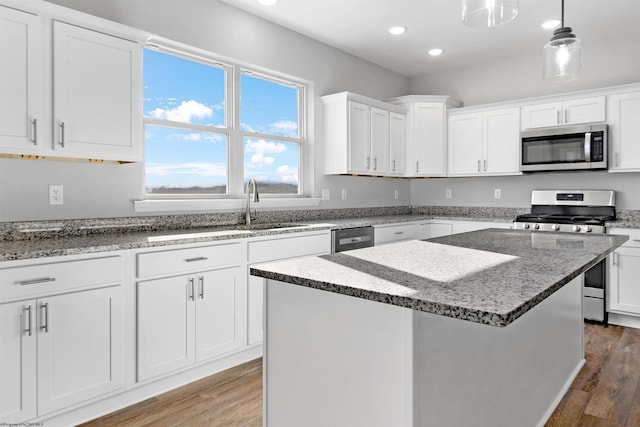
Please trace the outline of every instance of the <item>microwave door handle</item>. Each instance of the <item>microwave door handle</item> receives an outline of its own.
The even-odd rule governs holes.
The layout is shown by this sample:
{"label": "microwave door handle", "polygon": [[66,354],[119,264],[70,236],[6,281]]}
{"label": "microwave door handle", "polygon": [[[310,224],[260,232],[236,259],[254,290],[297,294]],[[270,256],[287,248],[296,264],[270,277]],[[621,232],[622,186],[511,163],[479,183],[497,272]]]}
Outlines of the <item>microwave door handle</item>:
{"label": "microwave door handle", "polygon": [[584,147],[585,157],[585,161],[590,162],[591,162],[591,132],[586,132],[585,134]]}

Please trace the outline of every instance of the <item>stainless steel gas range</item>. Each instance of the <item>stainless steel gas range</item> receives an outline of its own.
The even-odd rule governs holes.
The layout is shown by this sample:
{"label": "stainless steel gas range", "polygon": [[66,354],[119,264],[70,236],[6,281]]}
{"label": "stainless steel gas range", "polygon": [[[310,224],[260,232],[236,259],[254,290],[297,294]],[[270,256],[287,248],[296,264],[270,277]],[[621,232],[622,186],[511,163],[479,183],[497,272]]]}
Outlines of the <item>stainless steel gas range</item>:
{"label": "stainless steel gas range", "polygon": [[[531,196],[531,213],[517,216],[514,222],[514,228],[545,232],[592,233],[605,234],[605,222],[615,219],[615,191],[609,190],[533,190]],[[586,272],[583,297],[585,319],[602,323],[606,326],[608,322],[608,318],[606,310],[606,260],[603,260]],[[564,244],[570,244],[569,236],[563,239]]]}

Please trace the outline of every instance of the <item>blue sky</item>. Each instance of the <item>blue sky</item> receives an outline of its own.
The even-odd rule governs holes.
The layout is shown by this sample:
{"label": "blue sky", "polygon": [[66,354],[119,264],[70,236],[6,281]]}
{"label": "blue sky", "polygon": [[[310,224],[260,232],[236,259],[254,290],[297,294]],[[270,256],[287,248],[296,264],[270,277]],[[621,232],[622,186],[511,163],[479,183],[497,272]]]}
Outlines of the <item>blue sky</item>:
{"label": "blue sky", "polygon": [[[217,68],[146,49],[144,55],[144,115],[150,117],[207,126],[224,126],[224,71]],[[226,135],[222,134],[147,125],[145,131],[146,187],[171,186],[208,186],[225,184],[227,170]],[[241,77],[241,130],[248,132],[258,132],[275,136],[297,136],[297,89],[244,74]],[[281,182],[297,184],[298,174],[298,145],[269,139],[248,137],[238,142],[244,145],[244,157],[245,179],[255,178],[260,182]]]}

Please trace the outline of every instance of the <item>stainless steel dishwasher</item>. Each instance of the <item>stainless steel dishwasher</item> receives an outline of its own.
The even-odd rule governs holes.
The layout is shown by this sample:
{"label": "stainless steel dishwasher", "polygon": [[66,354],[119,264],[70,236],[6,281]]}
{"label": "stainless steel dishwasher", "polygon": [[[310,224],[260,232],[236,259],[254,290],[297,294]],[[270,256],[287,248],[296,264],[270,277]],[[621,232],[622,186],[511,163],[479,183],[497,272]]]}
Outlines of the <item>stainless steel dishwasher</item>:
{"label": "stainless steel dishwasher", "polygon": [[374,228],[371,226],[365,226],[361,227],[357,227],[341,229],[332,231],[332,243],[331,247],[333,253],[374,246]]}

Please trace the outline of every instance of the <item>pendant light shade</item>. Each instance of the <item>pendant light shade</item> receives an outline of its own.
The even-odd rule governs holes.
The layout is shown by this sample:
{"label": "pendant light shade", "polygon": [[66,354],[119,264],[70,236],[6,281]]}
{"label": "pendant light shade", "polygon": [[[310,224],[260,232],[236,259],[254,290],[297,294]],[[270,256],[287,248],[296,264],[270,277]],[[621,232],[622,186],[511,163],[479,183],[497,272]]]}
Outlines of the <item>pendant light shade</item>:
{"label": "pendant light shade", "polygon": [[462,19],[465,24],[471,27],[484,28],[491,28],[511,21],[518,15],[518,0],[462,0]]}
{"label": "pendant light shade", "polygon": [[564,27],[564,0],[562,0],[562,14],[561,27],[555,30],[551,39],[543,48],[544,66],[543,74],[545,80],[560,81],[573,80],[579,76],[581,65],[581,42],[572,32],[572,27]]}

